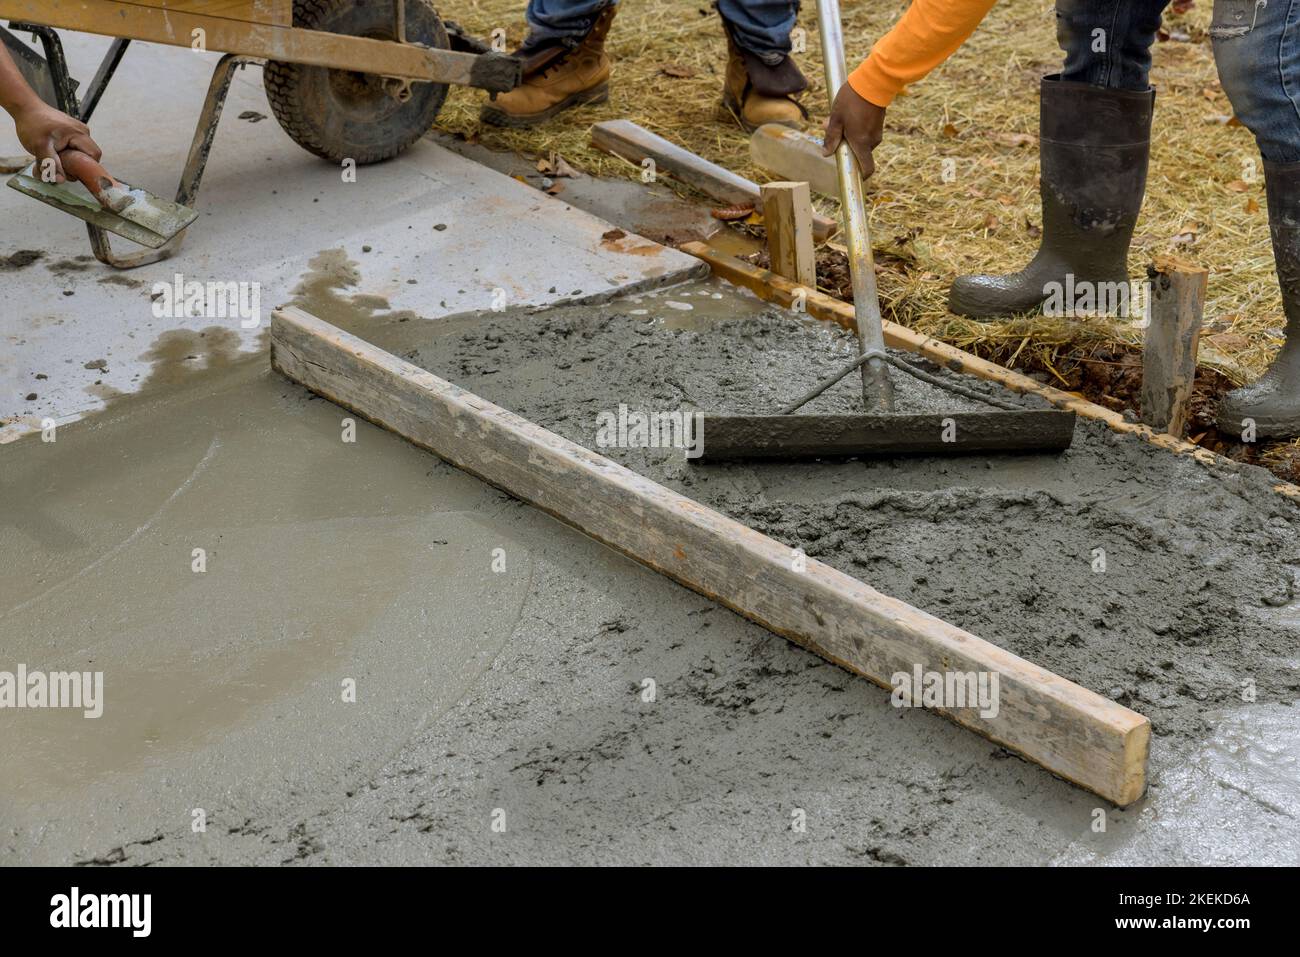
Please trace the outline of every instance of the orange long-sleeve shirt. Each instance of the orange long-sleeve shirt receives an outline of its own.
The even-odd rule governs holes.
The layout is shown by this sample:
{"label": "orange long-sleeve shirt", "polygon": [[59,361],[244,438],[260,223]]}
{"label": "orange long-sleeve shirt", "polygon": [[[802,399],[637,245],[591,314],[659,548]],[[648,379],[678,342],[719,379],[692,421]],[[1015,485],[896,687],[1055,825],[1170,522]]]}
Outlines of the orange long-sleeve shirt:
{"label": "orange long-sleeve shirt", "polygon": [[880,107],[887,107],[905,86],[922,78],[954,53],[974,31],[997,0],[912,0],[910,6],[893,28],[874,45],[869,56],[848,78],[848,83],[863,98]]}

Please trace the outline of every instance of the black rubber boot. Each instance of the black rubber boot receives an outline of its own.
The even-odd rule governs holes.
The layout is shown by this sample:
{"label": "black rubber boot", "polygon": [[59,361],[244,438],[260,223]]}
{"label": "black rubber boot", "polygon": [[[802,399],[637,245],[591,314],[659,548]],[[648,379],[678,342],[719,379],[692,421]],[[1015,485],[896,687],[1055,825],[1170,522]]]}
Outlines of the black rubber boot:
{"label": "black rubber boot", "polygon": [[950,289],[949,308],[954,313],[978,319],[991,319],[1035,310],[1048,298],[1052,282],[1067,288],[1067,274],[1073,274],[1074,283],[1127,283],[1127,250],[1144,195],[1150,149],[1150,132],[1155,90],[1140,92],[1111,89],[1045,76],[1040,91],[1040,130],[1042,237],[1039,252],[1025,269],[1009,275],[958,276]]}
{"label": "black rubber boot", "polygon": [[1229,393],[1221,401],[1218,416],[1218,427],[1222,432],[1249,437],[1251,419],[1255,436],[1259,439],[1293,438],[1300,435],[1300,163],[1280,165],[1265,162],[1265,170],[1271,233],[1285,316],[1285,343],[1268,370],[1257,382]]}

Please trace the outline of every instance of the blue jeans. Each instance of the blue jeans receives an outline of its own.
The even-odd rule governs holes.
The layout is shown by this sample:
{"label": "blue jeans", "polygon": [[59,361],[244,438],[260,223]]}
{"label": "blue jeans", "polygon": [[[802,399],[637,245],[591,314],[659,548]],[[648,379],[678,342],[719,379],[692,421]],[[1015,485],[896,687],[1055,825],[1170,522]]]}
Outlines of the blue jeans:
{"label": "blue jeans", "polygon": [[[777,62],[791,50],[790,33],[795,24],[799,6],[798,0],[718,0],[717,7],[723,18],[731,25],[738,44],[769,62]],[[526,17],[530,30],[525,46],[531,48],[554,39],[579,39],[589,31],[598,12],[619,0],[529,0]],[[652,4],[655,0],[638,0]]]}
{"label": "blue jeans", "polygon": [[[1264,159],[1273,163],[1300,162],[1300,0],[1215,0],[1211,36],[1220,80],[1238,118],[1254,134]],[[1056,9],[1059,42],[1066,56],[1060,79],[1125,90],[1148,89],[1152,47],[1168,0],[1057,0]]]}
{"label": "blue jeans", "polygon": [[1270,163],[1285,164],[1300,162],[1300,0],[1215,0],[1210,32],[1220,80],[1238,118],[1254,134],[1263,158]]}

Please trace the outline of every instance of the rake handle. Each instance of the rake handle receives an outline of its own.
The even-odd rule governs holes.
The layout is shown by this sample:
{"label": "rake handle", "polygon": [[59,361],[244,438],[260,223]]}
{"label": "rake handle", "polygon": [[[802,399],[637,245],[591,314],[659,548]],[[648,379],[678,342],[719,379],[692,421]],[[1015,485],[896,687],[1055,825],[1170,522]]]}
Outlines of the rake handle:
{"label": "rake handle", "polygon": [[[860,356],[885,349],[882,321],[865,201],[865,189],[859,165],[847,142],[843,140],[836,151],[842,221],[849,262]],[[839,0],[817,0],[819,28],[823,52],[828,95],[831,103],[847,78]],[[886,362],[874,356],[861,365],[863,401],[868,408],[891,413],[894,408],[893,386]]]}

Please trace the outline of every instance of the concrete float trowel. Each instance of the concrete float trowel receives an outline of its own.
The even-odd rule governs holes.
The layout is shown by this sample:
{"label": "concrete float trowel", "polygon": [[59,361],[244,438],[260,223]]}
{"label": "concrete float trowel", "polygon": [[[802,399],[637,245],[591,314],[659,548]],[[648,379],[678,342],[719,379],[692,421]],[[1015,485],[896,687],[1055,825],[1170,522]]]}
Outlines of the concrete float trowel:
{"label": "concrete float trowel", "polygon": [[[1072,444],[1075,413],[1053,409],[1029,409],[931,374],[886,352],[860,169],[847,142],[841,142],[836,154],[838,181],[854,298],[859,358],[774,415],[698,415],[696,444],[689,457],[691,462],[755,459],[989,452],[1062,451]],[[907,414],[895,412],[890,367],[947,391],[993,406],[993,411],[960,411]],[[847,80],[838,0],[817,0],[828,91],[831,99]],[[855,370],[861,369],[863,401],[870,414],[798,414],[798,410]]]}
{"label": "concrete float trowel", "polygon": [[88,154],[70,149],[61,152],[60,157],[67,179],[63,183],[48,182],[40,177],[36,162],[10,178],[6,184],[27,195],[105,230],[152,249],[159,249],[194,222],[199,214],[193,209],[158,197],[142,189],[130,186],[114,178]]}

